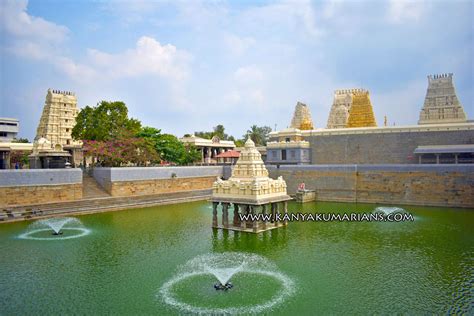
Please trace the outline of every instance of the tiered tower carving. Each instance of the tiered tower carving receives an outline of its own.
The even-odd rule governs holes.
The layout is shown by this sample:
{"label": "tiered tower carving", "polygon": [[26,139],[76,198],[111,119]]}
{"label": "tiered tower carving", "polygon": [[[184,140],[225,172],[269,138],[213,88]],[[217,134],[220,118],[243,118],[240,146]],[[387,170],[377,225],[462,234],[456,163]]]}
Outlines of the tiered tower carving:
{"label": "tiered tower carving", "polygon": [[224,181],[219,179],[213,184],[213,191],[212,196],[214,199],[225,198],[234,198],[232,199],[248,202],[267,202],[273,198],[278,197],[287,197],[286,183],[281,176],[276,180],[269,178],[269,174],[259,152],[255,147],[254,143],[249,137],[232,172],[232,176],[228,180]]}
{"label": "tiered tower carving", "polygon": [[296,128],[302,130],[310,130],[314,129],[314,127],[309,108],[306,104],[299,102],[297,102],[291,123],[290,127],[292,128]]}
{"label": "tiered tower carving", "polygon": [[346,127],[349,116],[349,111],[351,107],[352,103],[352,97],[353,89],[346,89],[344,90],[336,90],[334,93],[334,99],[329,116],[327,126],[328,129],[342,128]]}
{"label": "tiered tower carving", "polygon": [[51,144],[52,149],[58,150],[62,150],[64,146],[80,145],[80,143],[73,140],[71,136],[72,129],[75,124],[75,120],[78,113],[77,104],[77,98],[73,92],[54,90],[48,89],[45,103],[36,134],[35,141],[44,138]]}
{"label": "tiered tower carving", "polygon": [[336,90],[334,94],[334,99],[329,116],[327,126],[328,129],[356,127],[366,127],[377,126],[374,115],[368,91],[364,89],[346,89]]}
{"label": "tiered tower carving", "polygon": [[373,110],[368,91],[364,89],[355,89],[352,95],[352,105],[349,111],[349,116],[347,124],[347,128],[362,127],[377,127]]}
{"label": "tiered tower carving", "polygon": [[428,77],[428,87],[423,107],[420,113],[418,124],[452,123],[459,123],[466,122],[467,120],[466,116],[461,103],[459,102],[453,82],[453,73],[446,74],[430,75]]}
{"label": "tiered tower carving", "polygon": [[[212,227],[257,233],[270,229],[276,228],[287,225],[287,220],[279,221],[277,219],[280,213],[287,215],[288,210],[287,205],[287,201],[292,199],[287,194],[287,187],[286,183],[281,176],[276,179],[271,179],[259,152],[255,147],[254,143],[249,136],[245,144],[245,148],[241,151],[240,156],[232,171],[232,176],[227,180],[222,180],[219,178],[214,182],[211,200],[213,205],[213,211]],[[264,219],[257,221],[242,221],[240,215],[243,214],[263,214],[259,216],[267,216],[264,214],[272,214],[274,221],[268,221]],[[220,204],[222,207],[222,225],[219,224],[218,208]],[[229,218],[229,209],[233,207],[233,218]]]}

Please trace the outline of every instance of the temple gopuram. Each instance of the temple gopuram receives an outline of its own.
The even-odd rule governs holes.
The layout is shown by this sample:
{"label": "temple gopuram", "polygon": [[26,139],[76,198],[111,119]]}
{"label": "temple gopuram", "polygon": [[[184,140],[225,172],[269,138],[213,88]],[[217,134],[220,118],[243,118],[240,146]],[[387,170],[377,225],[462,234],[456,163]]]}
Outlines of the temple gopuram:
{"label": "temple gopuram", "polygon": [[306,104],[299,102],[298,101],[294,111],[293,117],[291,121],[290,128],[295,128],[301,130],[310,130],[314,129],[314,125],[312,120],[311,115],[309,108]]}
{"label": "temple gopuram", "polygon": [[30,164],[30,168],[64,168],[67,162],[77,166],[82,160],[82,143],[73,140],[71,134],[76,121],[76,117],[79,111],[77,107],[77,98],[73,92],[48,89],[44,106],[33,145],[33,153],[29,156]]}
{"label": "temple gopuram", "polygon": [[453,82],[453,74],[428,75],[428,87],[419,118],[418,124],[406,125],[389,124],[386,115],[383,126],[377,126],[369,91],[362,89],[354,89],[336,90],[328,119],[326,128],[305,129],[302,113],[309,113],[309,107],[298,103],[293,116],[291,127],[278,131],[271,132],[267,144],[267,164],[286,167],[285,165],[340,165],[412,164],[461,164],[474,163],[474,121],[468,119],[456,92]]}
{"label": "temple gopuram", "polygon": [[374,114],[368,91],[363,89],[356,89],[352,94],[352,105],[349,111],[349,116],[347,124],[347,128],[362,127],[376,127],[377,125]]}
{"label": "temple gopuram", "polygon": [[329,116],[327,126],[328,129],[359,127],[377,127],[373,110],[368,91],[364,89],[347,89],[345,90],[336,90],[334,94],[334,99]]}
{"label": "temple gopuram", "polygon": [[422,110],[421,110],[418,124],[449,123],[465,123],[467,120],[464,110],[456,94],[456,91],[453,82],[453,73],[448,74],[430,75],[428,77],[428,86],[426,95]]}
{"label": "temple gopuram", "polygon": [[336,90],[334,93],[334,99],[333,104],[331,108],[327,124],[327,129],[344,128],[347,126],[347,122],[349,117],[349,111],[351,107],[352,103],[352,90]]}
{"label": "temple gopuram", "polygon": [[[277,179],[271,179],[268,172],[254,143],[249,137],[232,172],[232,176],[227,180],[218,179],[213,185],[213,189],[211,201],[213,208],[213,216],[212,227],[217,228],[257,233],[287,225],[287,222],[274,220],[278,213],[283,215],[287,213],[287,201],[292,199],[287,193],[286,183],[281,176]],[[268,222],[263,220],[255,221],[242,221],[239,214],[245,215],[272,214],[272,220]],[[221,224],[219,225],[218,212],[219,205],[222,210]],[[232,219],[229,219],[229,212],[231,208],[233,211]]]}

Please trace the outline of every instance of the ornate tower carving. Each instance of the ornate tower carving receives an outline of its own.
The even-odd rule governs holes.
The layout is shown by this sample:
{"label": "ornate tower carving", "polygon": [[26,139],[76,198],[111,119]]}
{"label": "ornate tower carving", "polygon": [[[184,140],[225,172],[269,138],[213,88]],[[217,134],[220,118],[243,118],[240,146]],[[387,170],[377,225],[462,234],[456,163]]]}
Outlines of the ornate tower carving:
{"label": "ornate tower carving", "polygon": [[336,90],[334,93],[334,99],[333,104],[331,108],[328,120],[327,127],[329,129],[342,128],[346,127],[349,116],[349,111],[351,107],[352,103],[352,90]]}
{"label": "ornate tower carving", "polygon": [[455,88],[452,79],[454,74],[450,73],[451,74],[429,75],[428,78],[428,87],[423,107],[420,113],[418,124],[452,123],[460,123],[468,121],[462,106],[457,97]]}
{"label": "ornate tower carving", "polygon": [[296,128],[302,130],[310,130],[314,129],[314,126],[312,120],[310,111],[308,106],[307,105],[300,102],[297,102],[291,123],[291,128]]}
{"label": "ornate tower carving", "polygon": [[355,89],[352,94],[352,105],[349,112],[349,116],[347,124],[347,128],[356,127],[377,127],[373,110],[368,91],[363,89]]}
{"label": "ornate tower carving", "polygon": [[62,150],[63,146],[80,145],[80,142],[74,142],[71,136],[72,129],[75,124],[75,119],[78,113],[77,104],[77,99],[74,93],[65,91],[61,91],[48,89],[45,103],[38,127],[35,139],[36,140],[43,138],[47,139],[51,144],[52,149],[58,150]]}

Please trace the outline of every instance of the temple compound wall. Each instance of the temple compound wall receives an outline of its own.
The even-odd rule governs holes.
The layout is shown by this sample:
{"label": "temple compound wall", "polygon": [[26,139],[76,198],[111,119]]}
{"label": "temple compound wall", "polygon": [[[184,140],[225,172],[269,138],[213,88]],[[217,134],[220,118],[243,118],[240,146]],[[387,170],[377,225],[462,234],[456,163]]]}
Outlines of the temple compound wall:
{"label": "temple compound wall", "polygon": [[418,163],[417,158],[414,154],[414,150],[419,146],[429,145],[474,144],[474,124],[470,123],[464,124],[454,124],[394,127],[367,128],[307,131],[303,133],[305,139],[310,142],[311,152],[311,164],[403,164]]}
{"label": "temple compound wall", "polygon": [[17,170],[0,170],[0,207],[7,207],[11,206],[61,202],[77,200],[82,198],[82,170],[78,169],[21,169]]}
{"label": "temple compound wall", "polygon": [[223,166],[207,166],[205,167],[142,167],[120,168],[95,168],[93,171],[93,176],[100,185],[112,196],[131,196],[148,195],[177,192],[211,189],[215,179],[223,176]]}
{"label": "temple compound wall", "polygon": [[307,189],[316,191],[316,200],[321,201],[328,201],[360,203],[377,203],[395,205],[415,205],[474,208],[474,165],[336,165],[332,166],[306,165],[285,165],[278,168],[274,166],[267,166],[271,177],[282,176],[286,181],[289,194],[294,194],[299,184],[304,182]]}

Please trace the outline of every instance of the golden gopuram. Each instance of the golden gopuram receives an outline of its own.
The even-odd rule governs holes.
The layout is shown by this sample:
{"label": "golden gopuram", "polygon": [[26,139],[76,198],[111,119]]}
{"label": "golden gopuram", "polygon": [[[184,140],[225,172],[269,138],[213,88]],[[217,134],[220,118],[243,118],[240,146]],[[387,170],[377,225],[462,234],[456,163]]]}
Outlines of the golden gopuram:
{"label": "golden gopuram", "polygon": [[299,102],[297,102],[291,123],[290,127],[302,130],[310,130],[314,129],[314,126],[309,108],[306,104]]}
{"label": "golden gopuram", "polygon": [[377,125],[374,114],[368,91],[364,89],[354,89],[352,95],[352,105],[350,109],[349,114],[347,125],[348,128],[367,127],[376,127]]}
{"label": "golden gopuram", "polygon": [[[213,185],[212,200],[213,218],[212,227],[218,228],[256,233],[288,225],[286,221],[277,219],[282,215],[287,214],[287,201],[292,199],[287,193],[287,187],[286,183],[281,176],[276,179],[270,178],[261,156],[254,143],[249,137],[232,172],[232,176],[227,180],[218,179]],[[218,219],[218,209],[221,205],[222,213],[221,225]],[[261,216],[259,220],[248,218],[242,218],[242,216]],[[232,219],[229,219],[229,212],[232,208],[233,214]],[[270,220],[264,220],[265,216],[271,216]]]}

